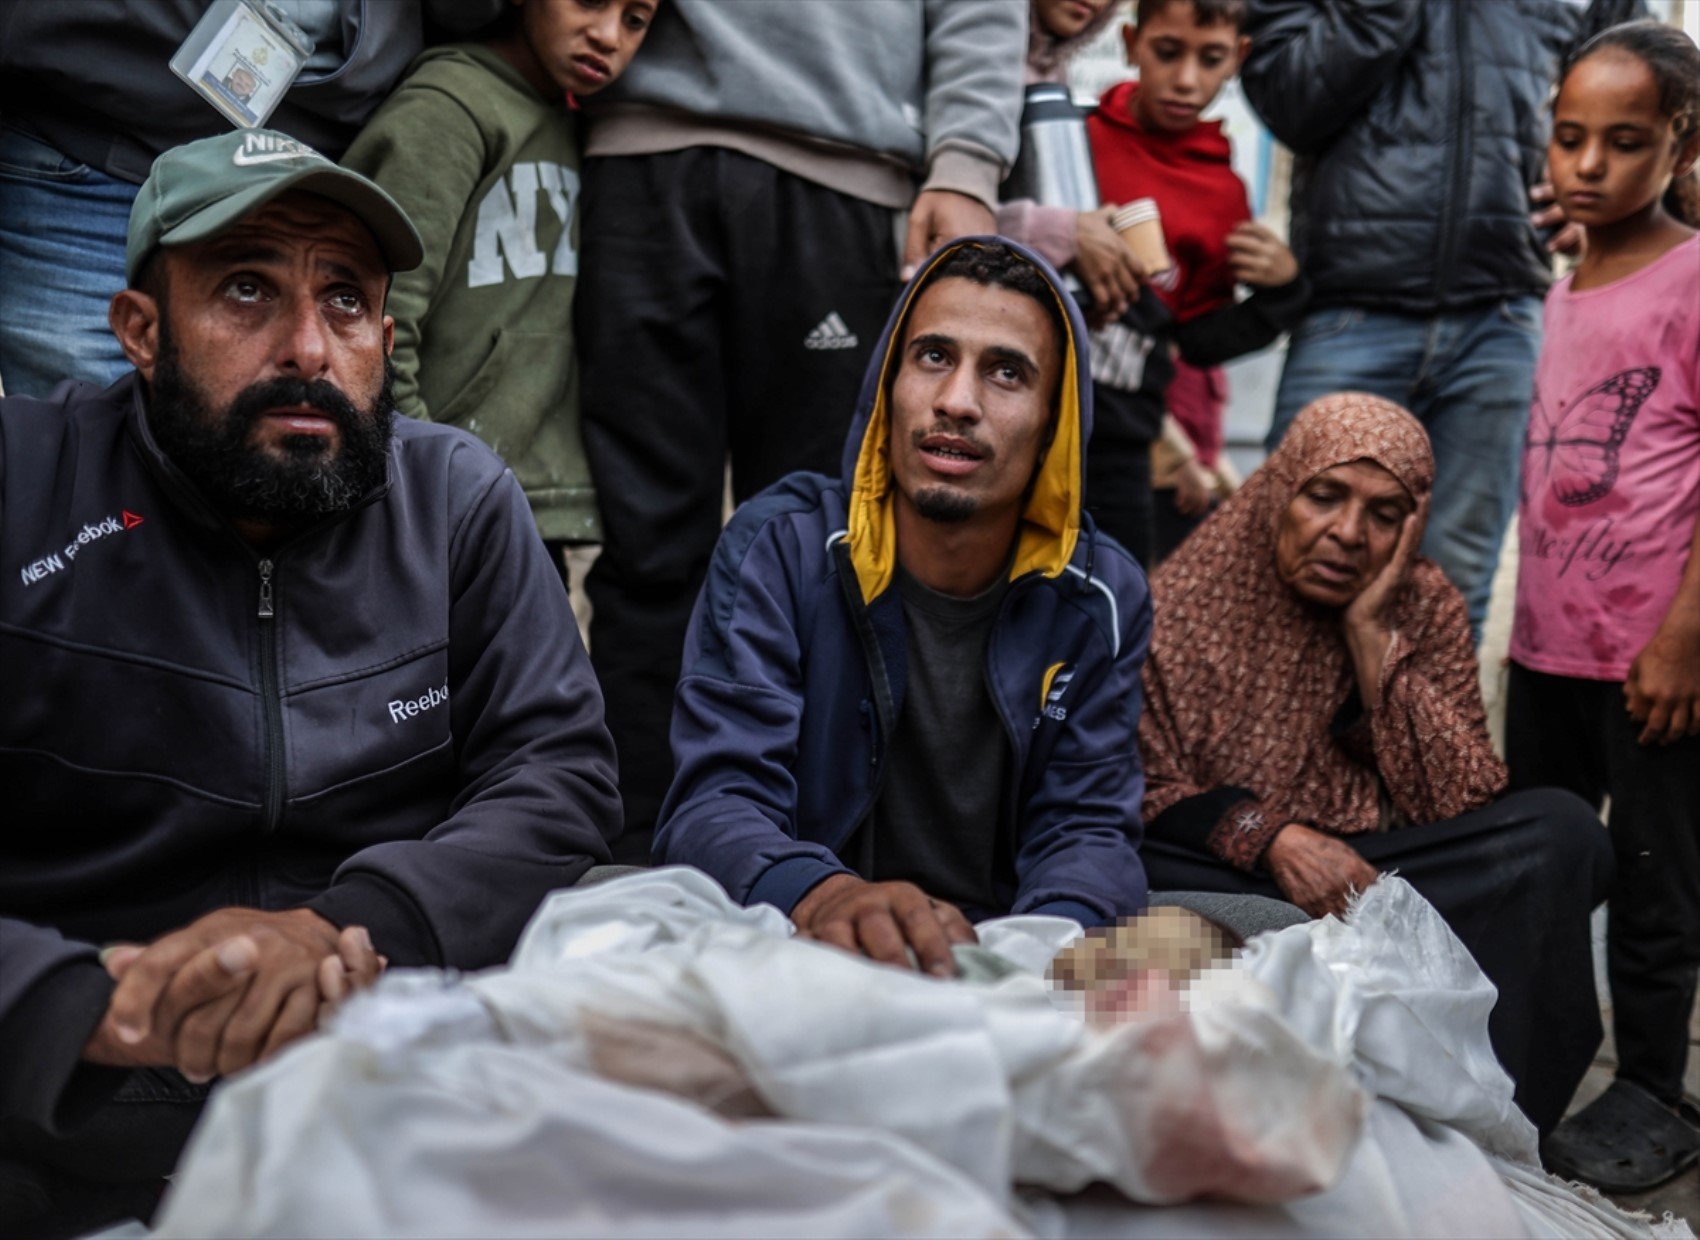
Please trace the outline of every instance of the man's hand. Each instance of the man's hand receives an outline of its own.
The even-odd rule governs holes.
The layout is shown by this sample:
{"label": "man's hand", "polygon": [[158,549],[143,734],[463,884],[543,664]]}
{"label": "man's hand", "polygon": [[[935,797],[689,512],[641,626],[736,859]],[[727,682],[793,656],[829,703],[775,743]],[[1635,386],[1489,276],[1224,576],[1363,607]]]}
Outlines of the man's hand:
{"label": "man's hand", "polygon": [[1093,302],[1090,320],[1096,329],[1119,319],[1138,298],[1144,274],[1131,249],[1110,226],[1109,218],[1118,208],[1112,205],[1077,214],[1075,271],[1086,286]]}
{"label": "man's hand", "polygon": [[793,910],[792,919],[803,935],[899,967],[912,967],[904,949],[912,948],[921,968],[937,977],[955,977],[957,970],[951,951],[952,944],[977,942],[977,935],[963,914],[951,904],[929,898],[921,889],[907,882],[868,882],[853,875],[843,874],[832,876],[809,891]]}
{"label": "man's hand", "polygon": [[975,198],[948,190],[929,190],[918,194],[911,209],[903,256],[901,279],[910,280],[924,259],[945,242],[966,235],[996,233],[996,220],[992,212]]}
{"label": "man's hand", "polygon": [[1628,712],[1634,721],[1643,725],[1638,743],[1667,745],[1691,735],[1700,735],[1700,626],[1664,624],[1632,662],[1623,687]]}
{"label": "man's hand", "polygon": [[1364,891],[1378,879],[1380,873],[1345,842],[1301,824],[1288,824],[1272,838],[1262,860],[1285,896],[1312,917],[1344,914],[1353,891]]}
{"label": "man's hand", "polygon": [[1271,288],[1286,285],[1299,276],[1299,268],[1295,257],[1289,247],[1271,230],[1254,222],[1246,221],[1235,227],[1227,237],[1230,267],[1236,281],[1254,287]]}
{"label": "man's hand", "polygon": [[1562,207],[1557,204],[1555,189],[1550,181],[1544,181],[1531,188],[1530,195],[1531,204],[1536,208],[1530,215],[1530,222],[1538,231],[1556,227],[1558,231],[1545,243],[1548,252],[1580,257],[1585,244],[1585,231],[1581,225],[1569,222]]}
{"label": "man's hand", "polygon": [[[201,953],[176,973],[175,981],[181,1002],[195,1007],[239,1001],[249,986],[259,956],[253,941],[243,935],[220,944],[216,950]],[[108,1010],[82,1050],[82,1059],[98,1065],[128,1068],[174,1066],[175,1060],[170,1039],[152,1031],[137,1037],[129,1026],[121,1034],[109,1002]],[[102,962],[114,979],[121,981],[125,972],[147,948],[125,945],[106,949],[102,954]]]}
{"label": "man's hand", "polygon": [[352,926],[341,932],[315,913],[302,909],[278,912],[233,908],[216,911],[146,947],[122,946],[105,953],[106,966],[118,981],[104,1020],[85,1048],[85,1057],[96,1063],[173,1065],[191,1079],[204,1080],[248,1066],[315,1028],[322,1006],[374,981],[383,967],[364,929]]}

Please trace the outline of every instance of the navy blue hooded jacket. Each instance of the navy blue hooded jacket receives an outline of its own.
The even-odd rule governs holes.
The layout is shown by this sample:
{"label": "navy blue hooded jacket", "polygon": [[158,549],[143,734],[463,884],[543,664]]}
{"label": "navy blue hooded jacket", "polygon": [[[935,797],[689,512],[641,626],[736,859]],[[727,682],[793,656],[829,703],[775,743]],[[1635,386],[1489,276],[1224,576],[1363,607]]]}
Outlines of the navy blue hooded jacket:
{"label": "navy blue hooded jacket", "polygon": [[[795,473],[738,509],[719,543],[690,625],[671,732],[677,771],[654,842],[655,860],[704,869],[742,903],[768,902],[788,912],[809,889],[847,867],[837,854],[872,812],[881,789],[887,744],[905,699],[906,632],[902,604],[895,588],[896,537],[885,448],[890,431],[885,398],[909,309],[929,270],[972,237],[941,249],[906,287],[876,348],[846,447],[841,478]],[[1141,671],[1152,623],[1147,581],[1131,555],[1096,531],[1082,508],[1091,388],[1085,326],[1056,273],[1029,251],[1013,246],[1049,279],[1069,326],[1056,429],[1025,508],[1007,593],[987,644],[987,682],[1012,746],[1009,849],[1017,884],[990,913],[1056,913],[1093,925],[1142,909],[1148,886],[1138,854],[1143,777],[1136,747]]]}

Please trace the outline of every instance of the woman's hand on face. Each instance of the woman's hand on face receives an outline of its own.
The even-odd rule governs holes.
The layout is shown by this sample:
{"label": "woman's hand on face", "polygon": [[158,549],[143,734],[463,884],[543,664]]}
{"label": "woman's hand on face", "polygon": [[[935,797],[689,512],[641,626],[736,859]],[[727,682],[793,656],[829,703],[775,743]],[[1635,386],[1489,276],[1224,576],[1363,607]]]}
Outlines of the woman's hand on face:
{"label": "woman's hand on face", "polygon": [[1353,892],[1365,890],[1377,880],[1380,873],[1344,841],[1301,824],[1291,823],[1274,836],[1264,854],[1263,862],[1287,899],[1313,917],[1344,914]]}
{"label": "woman's hand on face", "polygon": [[1388,617],[1399,589],[1408,576],[1425,532],[1430,506],[1430,495],[1424,495],[1405,519],[1392,554],[1384,567],[1356,598],[1346,607],[1342,617],[1343,624],[1348,630],[1390,632]]}
{"label": "woman's hand on face", "polygon": [[1109,219],[1117,208],[1113,205],[1077,215],[1075,269],[1091,296],[1094,304],[1089,319],[1095,329],[1120,318],[1138,298],[1144,273],[1129,247],[1110,226]]}

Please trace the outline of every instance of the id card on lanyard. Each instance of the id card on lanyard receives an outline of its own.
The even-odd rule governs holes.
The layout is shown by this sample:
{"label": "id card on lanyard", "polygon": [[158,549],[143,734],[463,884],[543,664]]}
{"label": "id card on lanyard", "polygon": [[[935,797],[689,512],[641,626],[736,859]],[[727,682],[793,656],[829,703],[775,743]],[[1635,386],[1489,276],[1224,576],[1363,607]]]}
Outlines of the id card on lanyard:
{"label": "id card on lanyard", "polygon": [[238,127],[251,128],[264,125],[310,57],[316,44],[275,5],[261,0],[216,0],[170,60],[171,70]]}

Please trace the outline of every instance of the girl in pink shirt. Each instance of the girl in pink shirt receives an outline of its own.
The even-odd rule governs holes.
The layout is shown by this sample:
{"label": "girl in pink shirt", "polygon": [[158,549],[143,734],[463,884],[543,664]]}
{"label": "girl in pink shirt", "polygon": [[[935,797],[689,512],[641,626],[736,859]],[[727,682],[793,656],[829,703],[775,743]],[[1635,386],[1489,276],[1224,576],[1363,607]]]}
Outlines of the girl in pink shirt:
{"label": "girl in pink shirt", "polygon": [[1615,1192],[1652,1188],[1700,1158],[1700,1113],[1681,1094],[1700,961],[1700,248],[1692,173],[1700,148],[1700,50],[1676,28],[1644,21],[1612,28],[1582,47],[1562,75],[1549,148],[1550,179],[1569,218],[1587,229],[1586,257],[1550,294],[1524,457],[1520,519],[1521,549],[1507,726],[1508,759],[1514,786],[1560,785],[1598,806],[1607,796],[1618,874],[1609,899],[1608,966],[1619,1068],[1607,1093],[1559,1126],[1542,1147],[1548,1168]]}

